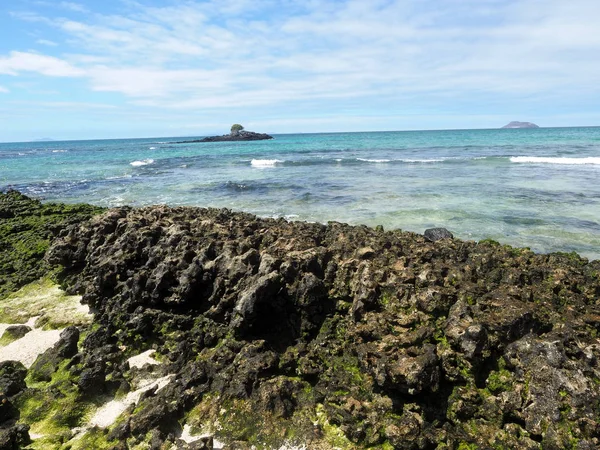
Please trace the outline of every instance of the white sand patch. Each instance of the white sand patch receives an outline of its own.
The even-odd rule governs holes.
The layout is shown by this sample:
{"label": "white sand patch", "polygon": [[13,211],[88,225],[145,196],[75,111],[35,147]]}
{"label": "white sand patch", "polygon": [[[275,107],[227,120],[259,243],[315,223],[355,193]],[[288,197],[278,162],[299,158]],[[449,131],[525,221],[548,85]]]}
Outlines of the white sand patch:
{"label": "white sand patch", "polygon": [[144,367],[146,364],[151,365],[159,365],[160,363],[155,359],[150,356],[156,352],[152,349],[132,357],[127,360],[131,369],[135,367],[140,369]]}
{"label": "white sand patch", "polygon": [[4,347],[0,347],[0,361],[16,360],[20,362],[29,369],[39,355],[55,345],[60,338],[60,333],[64,330],[48,330],[34,329],[20,339],[16,340]]}
{"label": "white sand patch", "polygon": [[138,389],[127,394],[125,398],[110,401],[98,409],[90,421],[89,425],[101,428],[105,428],[113,424],[122,413],[131,405],[137,405],[143,393],[156,387],[158,392],[167,385],[174,376],[173,374],[154,380],[144,380],[140,381]]}
{"label": "white sand patch", "polygon": [[33,329],[35,326],[37,319],[41,316],[34,316],[30,318],[24,325],[28,326]]}

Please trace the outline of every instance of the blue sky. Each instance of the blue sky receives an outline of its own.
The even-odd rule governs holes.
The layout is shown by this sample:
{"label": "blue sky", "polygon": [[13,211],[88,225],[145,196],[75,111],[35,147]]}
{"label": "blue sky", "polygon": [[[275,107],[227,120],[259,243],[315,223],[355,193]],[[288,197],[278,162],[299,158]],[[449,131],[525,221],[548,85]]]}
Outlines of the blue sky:
{"label": "blue sky", "polygon": [[512,120],[532,121],[542,126],[600,125],[600,3],[596,0],[329,0],[219,0],[197,1],[171,0],[89,0],[83,1],[13,0],[0,2],[0,142],[45,138],[69,139],[206,135],[226,132],[232,123],[242,123],[247,129],[270,133],[382,130],[475,128],[497,128]]}

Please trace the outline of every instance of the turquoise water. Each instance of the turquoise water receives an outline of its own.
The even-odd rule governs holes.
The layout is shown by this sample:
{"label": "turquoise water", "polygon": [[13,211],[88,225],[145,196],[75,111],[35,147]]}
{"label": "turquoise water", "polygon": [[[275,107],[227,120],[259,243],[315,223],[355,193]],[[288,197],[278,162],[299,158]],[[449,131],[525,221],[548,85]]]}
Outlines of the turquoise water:
{"label": "turquoise water", "polygon": [[600,255],[600,128],[580,128],[469,130],[276,135],[274,140],[253,142],[176,144],[182,138],[168,138],[0,144],[0,191],[12,187],[34,197],[65,202],[86,202],[106,206],[158,204],[227,207],[264,216],[323,222],[331,220],[419,232],[434,226],[445,226],[460,238],[475,240],[490,238],[516,246],[527,246],[538,252],[575,251],[594,260]]}

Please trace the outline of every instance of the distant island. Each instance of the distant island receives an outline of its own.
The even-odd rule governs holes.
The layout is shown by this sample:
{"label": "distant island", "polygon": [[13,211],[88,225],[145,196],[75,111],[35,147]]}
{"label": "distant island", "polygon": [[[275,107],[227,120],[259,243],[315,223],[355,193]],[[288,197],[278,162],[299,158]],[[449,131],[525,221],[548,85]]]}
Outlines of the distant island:
{"label": "distant island", "polygon": [[511,121],[511,122],[501,128],[539,128],[539,126],[533,123],[529,122]]}
{"label": "distant island", "polygon": [[220,142],[243,141],[252,141],[273,139],[273,137],[267,134],[248,131],[244,130],[243,126],[239,124],[232,125],[230,133],[222,136],[212,136],[197,140],[181,141],[175,143],[186,143],[209,142]]}

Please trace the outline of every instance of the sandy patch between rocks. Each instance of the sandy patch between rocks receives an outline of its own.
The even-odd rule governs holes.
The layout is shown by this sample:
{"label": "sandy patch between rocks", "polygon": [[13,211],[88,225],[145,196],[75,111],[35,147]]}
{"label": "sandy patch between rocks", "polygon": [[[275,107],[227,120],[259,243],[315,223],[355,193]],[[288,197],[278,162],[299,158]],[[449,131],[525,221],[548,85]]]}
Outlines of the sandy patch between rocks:
{"label": "sandy patch between rocks", "polygon": [[146,365],[159,365],[160,363],[155,359],[151,356],[156,352],[152,349],[132,357],[128,359],[128,361],[130,368],[137,368],[141,369]]}
{"label": "sandy patch between rocks", "polygon": [[138,403],[143,393],[156,387],[158,391],[165,387],[170,381],[175,376],[171,374],[156,380],[143,380],[139,382],[137,390],[129,393],[122,399],[115,399],[105,404],[98,409],[88,424],[91,426],[96,426],[100,428],[106,428],[113,424],[122,413],[130,406]]}
{"label": "sandy patch between rocks", "polygon": [[60,338],[60,333],[64,330],[49,330],[33,329],[20,339],[16,340],[4,347],[0,347],[0,361],[6,361],[11,360],[16,361],[20,361],[25,367],[30,368],[39,355],[55,345]]}

